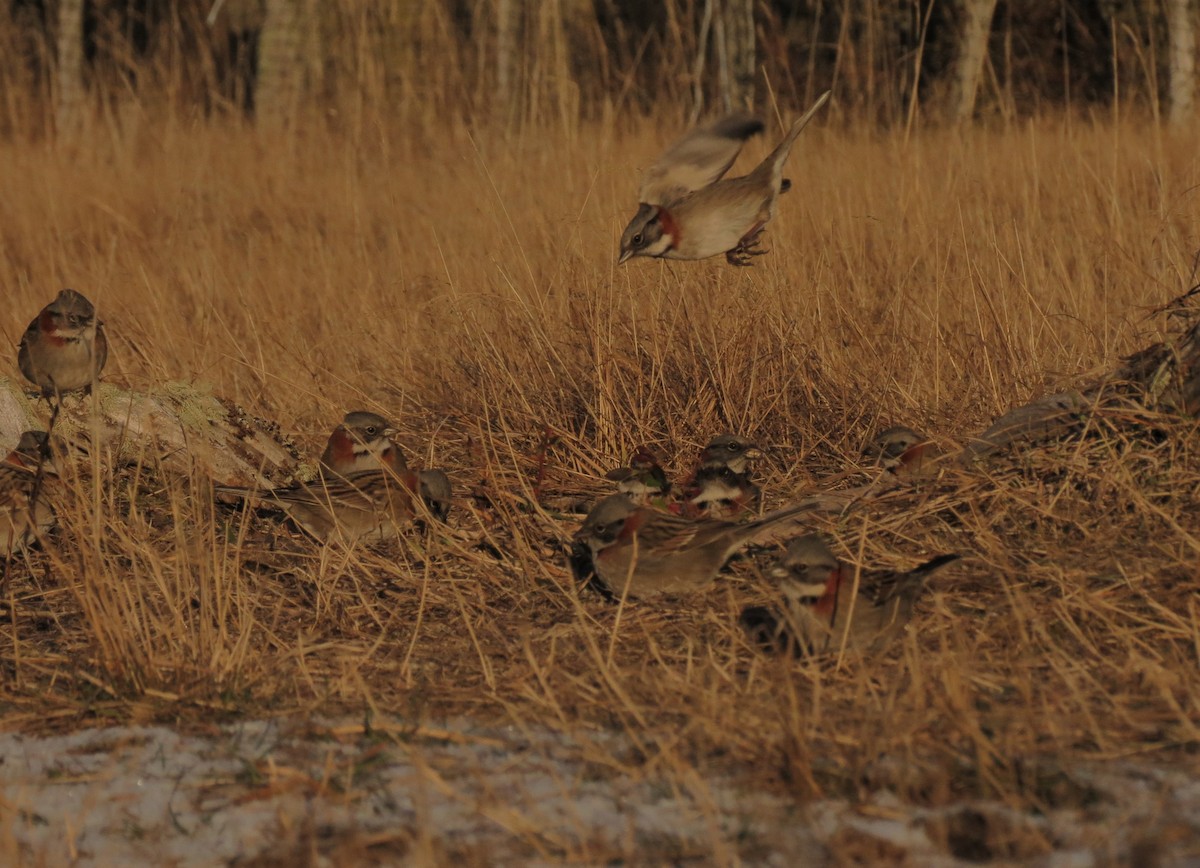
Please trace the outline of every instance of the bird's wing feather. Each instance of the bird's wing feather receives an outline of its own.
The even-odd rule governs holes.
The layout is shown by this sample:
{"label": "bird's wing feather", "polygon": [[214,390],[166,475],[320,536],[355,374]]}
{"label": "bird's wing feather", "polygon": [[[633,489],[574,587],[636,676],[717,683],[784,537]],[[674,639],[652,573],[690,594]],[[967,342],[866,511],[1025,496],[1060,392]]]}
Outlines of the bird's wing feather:
{"label": "bird's wing feather", "polygon": [[683,198],[695,191],[711,185],[724,176],[737,157],[745,141],[763,129],[763,122],[747,113],[729,115],[714,122],[694,129],[672,144],[644,174],[639,194],[639,202],[654,205],[667,205]]}

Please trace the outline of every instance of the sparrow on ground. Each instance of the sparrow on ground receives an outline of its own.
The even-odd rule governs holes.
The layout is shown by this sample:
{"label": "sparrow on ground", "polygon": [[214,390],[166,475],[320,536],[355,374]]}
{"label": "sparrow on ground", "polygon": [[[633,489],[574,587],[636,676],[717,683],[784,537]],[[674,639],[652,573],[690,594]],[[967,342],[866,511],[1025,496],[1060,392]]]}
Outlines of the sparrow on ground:
{"label": "sparrow on ground", "polygon": [[270,490],[218,485],[213,488],[215,492],[278,508],[320,542],[340,537],[348,541],[393,539],[414,519],[414,495],[419,485],[416,475],[405,468],[397,471],[382,468],[360,471],[343,476],[330,476],[309,484]]}
{"label": "sparrow on ground", "polygon": [[353,411],[346,414],[342,422],[333,429],[320,460],[322,467],[338,475],[345,476],[365,470],[376,470],[382,466],[395,469],[406,464],[403,454],[391,439],[397,430],[383,417],[367,411]]}
{"label": "sparrow on ground", "polygon": [[606,473],[606,479],[616,482],[618,492],[624,494],[634,503],[640,505],[653,503],[660,506],[665,505],[665,499],[670,492],[671,486],[663,469],[647,446],[640,446],[632,455],[627,466],[617,468]]}
{"label": "sparrow on ground", "polygon": [[633,503],[626,495],[617,493],[598,502],[573,538],[579,551],[587,549],[596,578],[614,595],[647,598],[662,594],[696,592],[712,583],[718,571],[735,552],[747,543],[762,539],[771,531],[789,523],[799,524],[796,517],[812,508],[807,504],[792,506],[771,513],[756,521],[740,524],[717,520],[694,520]]}
{"label": "sparrow on ground", "polygon": [[18,365],[23,375],[41,389],[45,398],[92,387],[106,363],[108,348],[102,322],[97,321],[93,304],[73,289],[64,289],[29,325],[21,340],[18,355]]}
{"label": "sparrow on ground", "polygon": [[931,472],[939,451],[935,443],[923,434],[905,426],[896,426],[882,430],[874,436],[863,451],[863,456],[900,477],[916,477]]}
{"label": "sparrow on ground", "polygon": [[783,166],[798,135],[830,96],[827,90],[792,127],[774,151],[746,176],[722,180],[746,140],[763,129],[762,121],[745,114],[734,114],[688,133],[669,148],[646,173],[639,194],[639,209],[622,234],[619,264],[636,255],[693,261],[724,253],[730,265],[749,265],[752,257],[766,252],[757,245],[763,229],[774,216],[778,196],[791,185],[782,178]]}
{"label": "sparrow on ground", "polygon": [[[342,422],[332,432],[320,460],[323,468],[341,476],[346,476],[362,471],[386,467],[398,473],[407,470],[407,463],[402,450],[391,438],[396,432],[395,427],[382,416],[368,411],[353,411],[346,414]],[[424,469],[417,472],[419,495],[432,515],[444,522],[450,510],[452,490],[449,478],[441,469]]]}
{"label": "sparrow on ground", "polygon": [[761,496],[760,488],[752,481],[750,461],[762,455],[756,445],[746,439],[730,433],[724,433],[712,439],[702,451],[697,469],[683,489],[683,513],[690,517],[715,517],[732,518],[757,509]]}
{"label": "sparrow on ground", "polygon": [[904,631],[930,574],[960,557],[955,554],[941,555],[910,571],[859,571],[856,595],[854,568],[841,563],[819,535],[811,534],[792,540],[781,559],[769,574],[779,580],[783,603],[782,612],[763,607],[744,608],[739,620],[751,639],[759,646],[801,654],[818,654],[838,650],[845,636],[845,649],[860,652],[882,651]]}
{"label": "sparrow on ground", "polygon": [[46,493],[57,481],[57,470],[50,455],[48,438],[45,432],[26,431],[22,434],[19,443],[0,463],[0,559],[22,551],[41,534],[55,526],[55,515]]}

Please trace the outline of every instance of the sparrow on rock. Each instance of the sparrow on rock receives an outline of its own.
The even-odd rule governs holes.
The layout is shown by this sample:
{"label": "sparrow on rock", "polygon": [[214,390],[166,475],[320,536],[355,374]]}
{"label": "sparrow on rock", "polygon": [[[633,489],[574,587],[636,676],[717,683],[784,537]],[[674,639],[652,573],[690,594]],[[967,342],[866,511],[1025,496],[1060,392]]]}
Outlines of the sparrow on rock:
{"label": "sparrow on rock", "polygon": [[97,321],[93,305],[81,294],[71,289],[64,289],[29,325],[21,340],[18,355],[18,365],[23,375],[41,389],[43,396],[47,398],[80,390],[89,390],[98,377],[106,362],[108,349],[103,324]]}
{"label": "sparrow on rock", "polygon": [[762,121],[746,114],[734,114],[691,131],[671,146],[647,172],[639,192],[639,209],[622,234],[619,264],[635,256],[696,260],[724,253],[730,265],[749,265],[752,257],[767,252],[758,246],[759,236],[775,214],[778,196],[791,185],[782,177],[783,167],[796,138],[830,96],[827,90],[793,126],[778,146],[748,175],[731,179],[723,179],[747,139],[764,129]]}

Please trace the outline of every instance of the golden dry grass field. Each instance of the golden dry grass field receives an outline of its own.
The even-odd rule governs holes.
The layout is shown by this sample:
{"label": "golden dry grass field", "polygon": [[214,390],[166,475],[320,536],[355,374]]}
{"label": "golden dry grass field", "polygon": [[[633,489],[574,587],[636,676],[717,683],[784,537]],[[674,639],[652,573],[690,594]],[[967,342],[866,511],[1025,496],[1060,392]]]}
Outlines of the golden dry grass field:
{"label": "golden dry grass field", "polygon": [[[1196,770],[1200,629],[1195,591],[1200,551],[1200,445],[1195,422],[1150,414],[1098,414],[1065,440],[1020,447],[840,515],[813,518],[843,556],[870,566],[904,566],[948,550],[964,559],[936,576],[904,641],[878,657],[783,661],[756,652],[736,628],[740,607],[769,598],[769,551],[738,561],[708,593],[666,602],[617,606],[574,588],[563,549],[580,518],[529,502],[606,491],[603,473],[646,442],[681,476],[709,436],[734,429],[762,443],[765,500],[772,508],[823,487],[863,482],[859,452],[874,429],[904,422],[960,444],[1009,408],[1115,367],[1121,357],[1161,337],[1165,320],[1151,311],[1191,287],[1200,239],[1200,160],[1194,129],[1169,133],[1143,118],[1059,117],[957,131],[882,132],[857,128],[831,110],[804,134],[787,167],[793,183],[753,268],[640,260],[616,266],[617,239],[635,204],[637,173],[676,130],[645,125],[560,126],[510,135],[433,122],[420,129],[335,119],[272,135],[218,122],[150,121],[137,113],[95,127],[78,146],[23,142],[0,144],[0,325],[8,348],[57,289],[71,285],[96,301],[113,346],[104,381],[139,390],[187,382],[276,421],[310,455],[347,410],[367,408],[394,418],[413,462],[448,467],[458,491],[451,527],[378,549],[323,547],[272,523],[213,506],[200,471],[185,479],[160,472],[150,455],[137,467],[97,464],[45,550],[9,564],[0,612],[0,727],[34,734],[107,724],[162,723],[190,733],[224,722],[287,715],[431,725],[454,718],[580,737],[612,729],[637,749],[595,765],[605,773],[692,791],[706,775],[723,773],[797,804],[891,790],[902,805],[938,806],[985,798],[1025,816],[1090,804],[1069,771],[1079,764],[1130,760]],[[632,842],[625,851],[513,827],[512,851],[554,860],[757,860],[734,836],[707,856]],[[976,833],[987,856],[1025,859],[1055,846],[1034,830],[985,828]],[[904,853],[848,833],[826,843],[830,862],[904,862]],[[1161,830],[1147,826],[1111,852],[1114,865],[1155,849]],[[1200,859],[1194,825],[1168,817],[1174,845]],[[437,841],[429,855],[486,863],[489,854]],[[772,143],[755,141],[738,166],[751,165]],[[13,350],[0,374],[19,379]],[[467,495],[489,490],[494,510]]]}

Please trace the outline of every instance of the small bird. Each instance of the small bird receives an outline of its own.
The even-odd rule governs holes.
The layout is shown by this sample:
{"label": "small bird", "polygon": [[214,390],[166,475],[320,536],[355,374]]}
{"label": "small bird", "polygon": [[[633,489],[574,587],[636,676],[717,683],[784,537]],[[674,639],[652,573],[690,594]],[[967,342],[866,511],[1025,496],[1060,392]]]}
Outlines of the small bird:
{"label": "small bird", "polygon": [[18,365],[23,375],[42,390],[43,397],[48,398],[79,390],[89,390],[98,377],[107,359],[108,348],[103,323],[97,321],[92,303],[81,294],[71,289],[63,289],[53,301],[45,307],[26,329],[19,346]]}
{"label": "small bird", "polygon": [[875,572],[859,571],[857,595],[855,595],[855,570],[840,562],[819,534],[810,534],[792,540],[785,553],[770,574],[779,581],[784,605],[782,613],[763,607],[748,607],[741,613],[740,622],[752,640],[762,647],[813,654],[838,650],[845,636],[846,650],[865,652],[884,650],[905,629],[930,574],[959,558],[956,554],[941,555],[908,572],[881,571]]}
{"label": "small bird", "polygon": [[692,517],[711,517],[734,518],[747,511],[755,512],[761,497],[761,489],[752,481],[750,461],[761,456],[761,452],[753,442],[732,433],[725,433],[713,438],[702,451],[697,469],[683,489],[683,514]]}
{"label": "small bird", "polygon": [[900,477],[916,477],[930,473],[939,454],[938,448],[930,438],[908,427],[894,426],[878,432],[863,450],[863,456]]}
{"label": "small bird", "polygon": [[589,552],[595,577],[614,595],[647,598],[662,594],[696,592],[712,583],[718,571],[735,552],[747,543],[761,539],[771,530],[796,521],[797,516],[812,508],[807,504],[791,506],[771,513],[756,521],[740,524],[717,520],[694,520],[633,503],[626,495],[618,493],[607,497],[597,503],[573,538],[577,549]]}
{"label": "small bird", "polygon": [[361,471],[378,469],[382,466],[394,469],[406,465],[403,453],[390,438],[397,432],[383,416],[367,411],[353,411],[346,414],[342,422],[333,429],[320,460],[322,467],[338,475],[345,476]]}
{"label": "small bird", "polygon": [[452,486],[449,477],[442,469],[421,469],[418,474],[419,493],[422,500],[432,515],[442,522],[446,522],[451,507],[452,495]]}
{"label": "small bird", "polygon": [[724,253],[730,265],[748,266],[752,257],[767,252],[757,246],[761,233],[774,215],[779,194],[790,186],[782,177],[783,166],[797,137],[830,96],[827,90],[793,126],[778,146],[749,175],[722,180],[747,139],[764,129],[761,121],[745,114],[734,114],[690,132],[671,146],[645,174],[639,193],[639,209],[622,234],[619,264],[637,255],[693,261]]}
{"label": "small bird", "polygon": [[39,464],[46,463],[49,467],[51,457],[49,436],[47,432],[30,430],[22,433],[17,444],[6,456],[3,463],[29,470],[36,471]]}
{"label": "small bird", "polygon": [[398,471],[382,468],[326,478],[309,484],[266,490],[222,485],[214,486],[215,492],[252,502],[263,503],[280,509],[298,525],[321,542],[340,537],[348,542],[389,539],[399,536],[401,529],[410,524],[414,516],[414,495],[419,485],[416,475],[404,467]]}
{"label": "small bird", "polygon": [[628,465],[606,472],[606,479],[616,482],[618,492],[626,495],[633,502],[640,505],[653,503],[660,506],[664,506],[671,487],[664,470],[653,453],[647,446],[639,446],[631,456]]}
{"label": "small bird", "polygon": [[0,463],[0,558],[7,558],[26,549],[40,534],[54,527],[56,520],[48,493],[57,480],[57,471],[50,453],[48,437],[45,432],[27,431],[22,434],[18,444]]}
{"label": "small bird", "polygon": [[[395,427],[385,418],[375,413],[360,410],[347,413],[342,421],[332,432],[320,460],[323,468],[341,476],[347,476],[362,471],[386,467],[397,473],[408,470],[403,450],[391,439],[396,432]],[[433,516],[444,522],[448,516],[452,497],[452,486],[446,473],[439,469],[425,469],[417,472],[419,495]]]}

